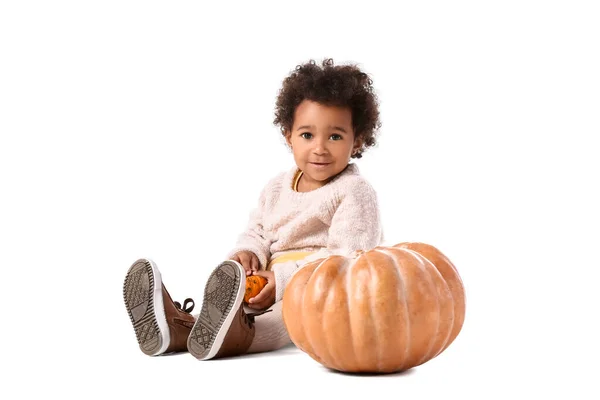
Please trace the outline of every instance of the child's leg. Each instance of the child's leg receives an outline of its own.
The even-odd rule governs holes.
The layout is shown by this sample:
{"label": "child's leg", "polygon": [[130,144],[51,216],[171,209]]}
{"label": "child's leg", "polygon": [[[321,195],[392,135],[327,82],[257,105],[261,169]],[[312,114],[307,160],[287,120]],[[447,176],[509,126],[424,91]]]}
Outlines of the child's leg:
{"label": "child's leg", "polygon": [[231,260],[226,260],[216,267],[208,278],[204,292],[204,297],[201,310],[188,338],[188,349],[190,353],[200,360],[204,360],[241,355],[250,352],[259,352],[277,349],[290,342],[282,318],[281,302],[274,305],[270,310],[259,312],[244,307],[243,300],[245,289],[246,275],[243,266],[238,262]]}
{"label": "child's leg", "polygon": [[[196,319],[190,314],[193,308],[193,300],[187,298],[183,308],[178,302],[174,302],[162,282],[161,275],[155,263],[148,259],[139,259],[129,269],[125,278],[123,289],[124,302],[135,331],[136,337],[140,348],[145,354],[153,356],[171,352],[187,351],[187,339]],[[192,303],[191,307],[186,303]]]}
{"label": "child's leg", "polygon": [[253,353],[271,351],[279,349],[283,347],[291,342],[283,321],[282,314],[282,301],[279,301],[270,308],[271,311],[261,315],[255,319],[255,336],[249,349],[248,350],[249,353]]}
{"label": "child's leg", "polygon": [[255,333],[252,321],[244,312],[242,304],[245,291],[245,271],[241,264],[232,260],[227,260],[218,265],[208,278],[204,291],[204,296],[200,313],[192,329],[188,339],[187,346],[190,353],[200,360],[206,360],[237,355],[245,353],[250,345]]}

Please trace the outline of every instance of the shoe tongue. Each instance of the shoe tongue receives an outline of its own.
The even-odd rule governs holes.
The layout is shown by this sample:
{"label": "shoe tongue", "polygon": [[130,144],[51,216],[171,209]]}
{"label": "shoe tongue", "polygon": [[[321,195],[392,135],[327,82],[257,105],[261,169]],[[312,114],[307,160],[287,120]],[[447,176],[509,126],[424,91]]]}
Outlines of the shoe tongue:
{"label": "shoe tongue", "polygon": [[272,309],[269,309],[265,310],[256,312],[246,313],[251,322],[254,322],[256,316],[257,316],[273,311]]}

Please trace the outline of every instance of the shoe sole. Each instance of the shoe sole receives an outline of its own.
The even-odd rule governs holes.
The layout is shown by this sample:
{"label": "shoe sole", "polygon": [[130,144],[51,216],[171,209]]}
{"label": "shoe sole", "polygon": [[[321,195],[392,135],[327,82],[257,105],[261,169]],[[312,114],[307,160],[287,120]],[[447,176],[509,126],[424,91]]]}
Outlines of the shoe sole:
{"label": "shoe sole", "polygon": [[204,297],[201,311],[192,329],[187,342],[188,351],[199,360],[207,360],[213,358],[218,352],[230,327],[236,312],[242,303],[245,291],[245,270],[238,262],[231,260],[222,263],[212,272],[207,281],[204,292]]}
{"label": "shoe sole", "polygon": [[142,352],[151,356],[162,354],[167,348],[170,342],[170,335],[165,315],[162,293],[162,282],[160,273],[155,263],[148,259],[138,259],[128,270],[123,287],[124,302],[135,331],[137,341]]}

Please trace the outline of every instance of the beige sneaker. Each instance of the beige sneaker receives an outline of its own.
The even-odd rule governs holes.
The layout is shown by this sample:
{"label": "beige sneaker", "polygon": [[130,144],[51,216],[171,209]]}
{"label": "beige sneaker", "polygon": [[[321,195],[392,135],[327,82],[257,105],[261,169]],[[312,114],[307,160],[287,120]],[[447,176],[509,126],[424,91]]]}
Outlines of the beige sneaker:
{"label": "beige sneaker", "polygon": [[194,301],[189,298],[185,300],[183,308],[179,302],[174,302],[162,282],[160,273],[155,263],[148,259],[139,259],[129,268],[124,282],[123,293],[126,308],[134,328],[139,347],[145,354],[154,356],[166,353],[187,351],[187,339],[196,319],[190,314],[194,307]]}
{"label": "beige sneaker", "polygon": [[197,358],[201,360],[233,356],[246,353],[251,344],[255,334],[254,317],[265,312],[247,314],[243,308],[243,299],[245,291],[246,274],[242,265],[235,261],[229,260],[220,264],[210,275],[206,284],[202,308],[187,342],[188,351]]}

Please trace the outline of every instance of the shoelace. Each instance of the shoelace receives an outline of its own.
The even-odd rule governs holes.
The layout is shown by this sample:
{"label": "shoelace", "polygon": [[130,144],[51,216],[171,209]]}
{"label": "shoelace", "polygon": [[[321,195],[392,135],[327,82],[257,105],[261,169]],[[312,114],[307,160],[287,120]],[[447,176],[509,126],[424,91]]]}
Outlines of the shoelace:
{"label": "shoelace", "polygon": [[[195,305],[194,300],[190,298],[187,298],[184,300],[183,309],[180,303],[176,301],[174,303],[176,307],[184,312],[189,313],[193,310]],[[188,305],[191,303],[191,306]]]}

